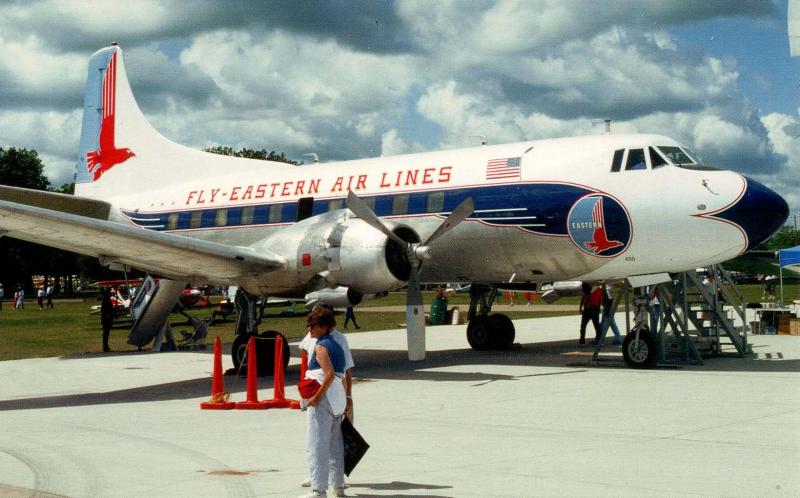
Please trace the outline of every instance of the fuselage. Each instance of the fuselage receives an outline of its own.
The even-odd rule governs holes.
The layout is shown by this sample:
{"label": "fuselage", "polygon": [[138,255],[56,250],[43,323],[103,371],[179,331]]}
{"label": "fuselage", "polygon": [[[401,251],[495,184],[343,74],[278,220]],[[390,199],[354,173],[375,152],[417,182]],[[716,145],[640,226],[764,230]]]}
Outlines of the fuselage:
{"label": "fuselage", "polygon": [[[392,225],[410,227],[424,241],[459,202],[471,196],[476,210],[471,217],[432,245],[432,258],[423,265],[422,280],[429,282],[536,282],[614,278],[647,273],[682,271],[731,259],[767,238],[786,218],[787,205],[776,193],[734,172],[709,168],[681,155],[680,144],[667,137],[655,135],[600,135],[535,141],[351,161],[296,166],[260,161],[245,161],[191,150],[192,175],[161,172],[159,187],[138,191],[123,190],[108,199],[115,207],[115,218],[144,228],[237,245],[253,245],[307,217],[343,209],[348,191],[352,190]],[[176,145],[183,163],[189,150]],[[135,167],[118,172],[136,176]]]}

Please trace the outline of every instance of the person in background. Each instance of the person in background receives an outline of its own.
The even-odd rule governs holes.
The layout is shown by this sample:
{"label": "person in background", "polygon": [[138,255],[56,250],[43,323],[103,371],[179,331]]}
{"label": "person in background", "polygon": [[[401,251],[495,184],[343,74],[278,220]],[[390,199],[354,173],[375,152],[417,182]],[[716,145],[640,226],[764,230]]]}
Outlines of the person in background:
{"label": "person in background", "polygon": [[579,307],[579,311],[581,314],[581,320],[579,346],[585,345],[585,340],[586,326],[590,320],[595,328],[596,336],[595,341],[599,340],[600,334],[600,325],[599,320],[600,308],[602,300],[602,292],[598,287],[594,287],[588,283],[582,283],[582,295]]}
{"label": "person in background", "polygon": [[661,307],[658,295],[658,284],[652,286],[648,294],[650,319],[650,330],[652,334],[657,334],[659,330],[659,324],[661,313]]}
{"label": "person in background", "polygon": [[613,291],[612,286],[607,285],[605,281],[602,285],[602,315],[601,330],[605,327],[610,327],[614,335],[614,339],[611,345],[621,345],[622,343],[621,335],[614,316],[611,312],[611,310],[613,303]]}
{"label": "person in background", "polygon": [[0,283],[0,311],[2,311],[2,303],[4,296],[4,292],[3,285],[4,284]]}
{"label": "person in background", "polygon": [[111,288],[101,288],[101,302],[100,317],[103,333],[102,337],[103,343],[103,352],[110,352],[111,350],[109,346],[109,335],[114,322],[114,307],[111,301]]}
{"label": "person in background", "polygon": [[39,287],[37,291],[37,303],[39,306],[40,310],[44,309],[44,298],[45,292],[43,287]]}
{"label": "person in background", "polygon": [[17,292],[16,296],[15,309],[24,309],[24,288],[20,285]]}
{"label": "person in background", "polygon": [[344,385],[345,369],[345,353],[331,335],[335,325],[334,312],[322,307],[313,309],[307,320],[309,334],[316,340],[309,360],[305,378],[314,380],[320,384],[317,392],[307,400],[308,408],[308,422],[307,451],[311,492],[305,496],[310,498],[327,496],[326,491],[330,482],[333,486],[336,496],[346,496],[344,490],[344,451],[341,428],[341,420],[347,406],[347,397]]}
{"label": "person in background", "polygon": [[47,286],[45,293],[46,301],[45,307],[50,309],[54,308],[52,300],[54,291],[54,287],[52,284]]}
{"label": "person in background", "polygon": [[360,329],[360,326],[358,326],[354,312],[353,306],[347,306],[345,312],[345,316],[344,329],[348,329],[348,324],[351,320],[356,329]]}

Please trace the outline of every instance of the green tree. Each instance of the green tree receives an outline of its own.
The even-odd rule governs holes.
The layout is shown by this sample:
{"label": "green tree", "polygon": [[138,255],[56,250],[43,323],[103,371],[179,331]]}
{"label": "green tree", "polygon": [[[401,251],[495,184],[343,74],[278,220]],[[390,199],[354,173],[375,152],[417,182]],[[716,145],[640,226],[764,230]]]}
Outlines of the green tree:
{"label": "green tree", "polygon": [[298,162],[288,159],[283,152],[277,154],[274,150],[268,152],[264,149],[257,150],[255,149],[243,148],[237,151],[230,147],[226,146],[216,146],[214,147],[205,148],[204,151],[217,154],[229,156],[280,162],[296,165],[303,164]]}
{"label": "green tree", "polygon": [[[0,280],[8,290],[19,284],[23,284],[29,296],[33,290],[32,275],[44,275],[51,283],[55,277],[63,281],[79,270],[77,255],[72,253],[28,242],[7,238],[0,238],[0,260],[4,262],[0,270]],[[44,174],[44,166],[35,150],[12,148],[6,149],[0,148],[0,184],[39,190],[47,190],[51,184]],[[65,184],[54,191],[71,194],[75,184]]]}
{"label": "green tree", "polygon": [[40,190],[45,190],[49,188],[50,184],[43,171],[44,167],[38,155],[38,153],[34,150],[12,148],[6,149],[0,148],[0,184],[5,185],[22,187]]}
{"label": "green tree", "polygon": [[790,225],[783,225],[766,243],[766,250],[778,250],[796,246],[800,238],[800,234]]}

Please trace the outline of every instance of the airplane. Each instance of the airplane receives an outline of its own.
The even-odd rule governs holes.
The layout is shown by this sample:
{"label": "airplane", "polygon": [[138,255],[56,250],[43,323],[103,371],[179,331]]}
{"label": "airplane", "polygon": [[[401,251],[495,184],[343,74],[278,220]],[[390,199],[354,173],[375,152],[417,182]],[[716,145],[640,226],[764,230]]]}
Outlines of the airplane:
{"label": "airplane", "polygon": [[[729,260],[765,241],[788,219],[788,204],[779,194],[746,176],[706,165],[695,153],[672,138],[654,134],[610,134],[558,138],[301,166],[205,153],[167,140],[150,125],[136,103],[125,71],[122,48],[113,44],[94,53],[89,62],[74,196],[0,186],[0,234],[96,257],[105,265],[128,265],[175,282],[172,293],[186,284],[237,285],[251,296],[295,297],[341,285],[360,293],[381,293],[408,285],[406,313],[409,360],[425,358],[425,333],[420,284],[451,282],[471,283],[471,301],[485,303],[467,326],[467,339],[474,349],[508,349],[514,342],[514,325],[507,316],[490,311],[498,287],[536,290],[543,282],[592,281],[684,271]],[[652,341],[646,332],[636,340]]]}

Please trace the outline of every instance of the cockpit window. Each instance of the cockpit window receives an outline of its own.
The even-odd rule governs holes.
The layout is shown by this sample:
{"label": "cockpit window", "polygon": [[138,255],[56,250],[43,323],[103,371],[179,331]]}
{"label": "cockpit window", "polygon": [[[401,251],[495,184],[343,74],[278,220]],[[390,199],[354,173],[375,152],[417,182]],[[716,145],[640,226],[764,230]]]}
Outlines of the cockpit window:
{"label": "cockpit window", "polygon": [[653,169],[659,168],[668,165],[667,161],[652,147],[648,147],[649,152],[651,165]]}
{"label": "cockpit window", "polygon": [[621,165],[624,152],[624,149],[619,149],[614,152],[613,160],[612,163],[611,172],[619,172],[621,168]]}
{"label": "cockpit window", "polygon": [[703,160],[696,153],[690,149],[685,147],[683,147],[683,151],[692,159],[694,163],[701,165],[705,164]]}
{"label": "cockpit window", "polygon": [[678,166],[690,164],[695,164],[695,161],[685,153],[681,148],[674,146],[657,146],[657,149],[667,157],[673,163]]}
{"label": "cockpit window", "polygon": [[642,170],[647,169],[644,151],[643,149],[630,149],[628,152],[628,156],[626,166],[626,170]]}

